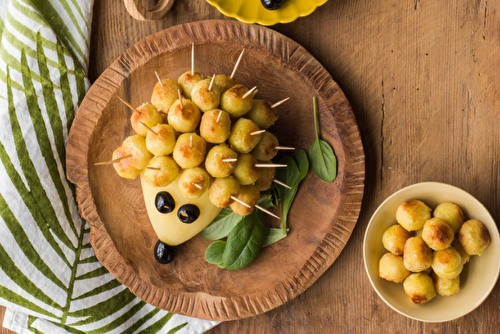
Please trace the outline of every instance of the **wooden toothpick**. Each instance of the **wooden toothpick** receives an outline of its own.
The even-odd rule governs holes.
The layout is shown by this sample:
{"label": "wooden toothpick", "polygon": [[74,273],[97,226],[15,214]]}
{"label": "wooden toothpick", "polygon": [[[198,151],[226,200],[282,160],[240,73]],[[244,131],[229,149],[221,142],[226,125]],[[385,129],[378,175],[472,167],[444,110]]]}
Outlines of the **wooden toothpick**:
{"label": "wooden toothpick", "polygon": [[124,100],[120,97],[118,95],[118,99],[128,107],[135,112],[139,113],[140,114],[142,113],[140,112],[131,105],[131,104]]}
{"label": "wooden toothpick", "polygon": [[260,210],[273,217],[279,220],[280,220],[280,217],[267,210],[260,206],[256,204],[255,203],[255,207]]}
{"label": "wooden toothpick", "polygon": [[271,105],[271,108],[275,108],[285,102],[289,99],[291,98],[289,97],[286,98],[280,101],[275,103],[276,104]]}
{"label": "wooden toothpick", "polygon": [[194,41],[192,44],[191,62],[191,75],[194,75]]}
{"label": "wooden toothpick", "polygon": [[246,93],[242,96],[242,99],[244,99],[252,93],[257,87],[258,86],[255,86]]}
{"label": "wooden toothpick", "polygon": [[292,189],[291,187],[284,183],[278,180],[275,179],[272,181],[286,188],[291,189]]}
{"label": "wooden toothpick", "polygon": [[182,97],[182,94],[179,88],[178,90],[178,97],[181,110],[185,109],[183,107]]}
{"label": "wooden toothpick", "polygon": [[231,196],[231,200],[232,199],[237,202],[246,207],[251,209],[252,207],[246,203],[240,200],[234,196]]}
{"label": "wooden toothpick", "polygon": [[202,188],[199,184],[195,183],[193,183],[193,187],[194,186],[197,188],[201,190]]}
{"label": "wooden toothpick", "polygon": [[110,161],[100,162],[94,163],[94,165],[106,165],[115,163],[128,158],[132,156],[133,155],[128,155],[114,159]]}
{"label": "wooden toothpick", "polygon": [[278,150],[295,150],[295,148],[293,147],[277,146],[273,149]]}
{"label": "wooden toothpick", "polygon": [[242,58],[243,54],[245,50],[246,49],[243,49],[239,56],[234,68],[231,75],[230,74],[230,78],[233,78],[236,71]]}
{"label": "wooden toothpick", "polygon": [[264,132],[266,132],[266,130],[260,130],[256,131],[250,133],[251,136],[260,134]]}
{"label": "wooden toothpick", "polygon": [[141,124],[145,127],[150,131],[156,135],[159,135],[147,125],[143,122],[141,120],[140,123]]}
{"label": "wooden toothpick", "polygon": [[[279,217],[271,212],[260,206],[256,204],[255,203],[255,208],[256,208],[277,219],[281,219]],[[250,209],[252,209],[252,207],[248,204],[240,200],[234,196],[231,196],[231,199]]]}
{"label": "wooden toothpick", "polygon": [[223,162],[236,162],[237,160],[237,158],[226,158],[221,160]]}
{"label": "wooden toothpick", "polygon": [[157,72],[155,71],[156,76],[158,80],[158,81],[163,88],[164,86]]}
{"label": "wooden toothpick", "polygon": [[219,123],[220,123],[220,119],[222,112],[222,110],[220,110],[220,111],[217,118],[216,122]]}
{"label": "wooden toothpick", "polygon": [[162,169],[158,167],[146,167],[146,169],[153,170],[157,170],[157,171]]}
{"label": "wooden toothpick", "polygon": [[215,74],[213,75],[208,88],[208,91],[211,91],[212,90],[213,82],[214,84],[215,75]]}
{"label": "wooden toothpick", "polygon": [[285,164],[274,164],[270,163],[268,164],[256,164],[253,166],[257,167],[262,168],[260,167],[264,168],[279,167],[289,167]]}
{"label": "wooden toothpick", "polygon": [[190,139],[190,146],[192,149],[193,145],[193,137],[191,134]]}

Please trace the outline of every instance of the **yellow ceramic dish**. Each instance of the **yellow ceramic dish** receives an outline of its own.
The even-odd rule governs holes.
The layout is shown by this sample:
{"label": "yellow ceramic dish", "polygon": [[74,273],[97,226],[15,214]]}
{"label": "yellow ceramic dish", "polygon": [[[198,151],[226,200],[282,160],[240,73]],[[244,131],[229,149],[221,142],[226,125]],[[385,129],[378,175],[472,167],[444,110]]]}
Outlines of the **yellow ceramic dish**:
{"label": "yellow ceramic dish", "polygon": [[263,7],[260,0],[207,0],[207,2],[214,6],[222,13],[227,16],[235,18],[246,23],[257,23],[263,25],[273,25],[279,23],[288,23],[294,21],[299,17],[303,17],[312,13],[317,7],[322,5],[329,0],[283,0],[282,6],[276,10],[268,10]]}

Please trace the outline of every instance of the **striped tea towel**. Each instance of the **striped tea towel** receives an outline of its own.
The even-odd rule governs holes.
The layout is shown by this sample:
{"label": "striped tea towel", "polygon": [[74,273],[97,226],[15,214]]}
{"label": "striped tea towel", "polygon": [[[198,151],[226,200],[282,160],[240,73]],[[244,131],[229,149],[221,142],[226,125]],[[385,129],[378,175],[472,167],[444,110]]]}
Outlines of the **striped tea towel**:
{"label": "striped tea towel", "polygon": [[3,326],[19,333],[57,334],[62,333],[202,333],[218,323],[171,314],[147,304],[131,294],[127,288],[116,281],[98,261],[89,242],[90,226],[78,214],[74,196],[74,187],[65,179],[65,143],[75,112],[90,85],[86,77],[88,66],[90,22],[93,4],[91,0],[0,0],[0,244],[0,304],[8,307]]}

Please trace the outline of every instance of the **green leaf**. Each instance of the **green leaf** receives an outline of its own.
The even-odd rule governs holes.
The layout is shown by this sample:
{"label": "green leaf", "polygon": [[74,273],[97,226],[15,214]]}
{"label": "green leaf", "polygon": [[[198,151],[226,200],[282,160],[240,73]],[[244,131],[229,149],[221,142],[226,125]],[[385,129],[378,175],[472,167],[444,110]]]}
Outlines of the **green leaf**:
{"label": "green leaf", "polygon": [[[272,244],[281,240],[287,236],[287,233],[283,233],[283,230],[280,228],[268,228],[268,232],[264,241],[262,248],[266,247]],[[287,229],[288,233],[289,229]]]}
{"label": "green leaf", "polygon": [[265,209],[270,209],[274,207],[274,205],[272,201],[272,195],[269,193],[261,193],[261,195],[258,201],[257,200],[257,204]]}
{"label": "green leaf", "polygon": [[286,184],[292,188],[290,189],[282,187],[278,190],[281,198],[281,219],[282,223],[281,225],[283,233],[286,233],[286,226],[288,214],[299,185],[300,181],[301,172],[298,167],[294,159],[290,157],[285,157],[279,162],[282,164],[286,164],[287,166],[286,170],[282,169],[279,169],[275,172],[279,179],[286,183]]}
{"label": "green leaf", "polygon": [[249,215],[244,217],[244,219],[232,230],[228,236],[226,246],[223,255],[223,263],[226,268],[230,270],[237,270],[245,268],[255,260],[259,253],[265,238],[266,228],[264,221],[263,213],[259,210],[255,210]]}
{"label": "green leaf", "polygon": [[223,265],[223,260],[222,258],[224,250],[226,245],[226,241],[218,240],[213,242],[207,247],[207,248],[205,252],[205,257],[206,261],[212,264]]}
{"label": "green leaf", "polygon": [[337,160],[332,148],[328,143],[324,141],[319,138],[319,132],[317,118],[317,110],[316,99],[314,96],[313,98],[314,120],[316,139],[312,144],[309,149],[308,153],[311,166],[313,170],[319,178],[326,182],[332,182],[336,178],[337,170]]}
{"label": "green leaf", "polygon": [[207,239],[212,240],[216,240],[227,237],[232,229],[245,217],[235,213],[228,207],[223,209],[222,209],[218,216],[204,229],[200,233],[200,235]]}
{"label": "green leaf", "polygon": [[337,161],[333,150],[329,144],[324,141],[320,139],[313,142],[309,150],[309,157],[311,164],[313,170],[319,178],[326,182],[332,182],[335,180],[337,172]]}
{"label": "green leaf", "polygon": [[292,156],[292,157],[296,163],[298,168],[300,172],[299,182],[300,182],[304,179],[308,172],[309,168],[309,160],[307,154],[304,150],[296,150]]}
{"label": "green leaf", "polygon": [[[218,216],[203,230],[200,233],[200,235],[207,239],[212,240],[216,240],[224,238],[228,236],[230,232],[244,217],[235,213],[228,207],[223,209],[222,209]],[[273,207],[272,198],[270,194],[264,193],[266,194],[262,194],[257,203],[259,205],[266,209]]]}

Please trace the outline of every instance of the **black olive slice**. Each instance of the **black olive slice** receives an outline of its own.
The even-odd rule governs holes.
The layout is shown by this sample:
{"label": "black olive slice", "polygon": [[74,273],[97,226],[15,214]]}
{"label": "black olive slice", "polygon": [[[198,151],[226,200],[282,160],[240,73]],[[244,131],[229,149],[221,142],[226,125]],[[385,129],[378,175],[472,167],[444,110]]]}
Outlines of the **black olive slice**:
{"label": "black olive slice", "polygon": [[159,240],[158,240],[155,246],[154,250],[154,254],[155,258],[158,262],[162,264],[166,264],[172,261],[175,255],[175,247],[167,245]]}
{"label": "black olive slice", "polygon": [[274,10],[278,9],[281,5],[282,4],[282,0],[261,0],[261,2],[264,7],[265,8],[269,10]]}
{"label": "black olive slice", "polygon": [[190,204],[185,204],[178,209],[177,215],[180,221],[187,224],[192,223],[198,218],[200,214],[200,210],[199,209],[196,205]]}
{"label": "black olive slice", "polygon": [[155,204],[157,209],[160,213],[167,214],[172,212],[175,208],[175,201],[169,192],[158,192],[155,199]]}

